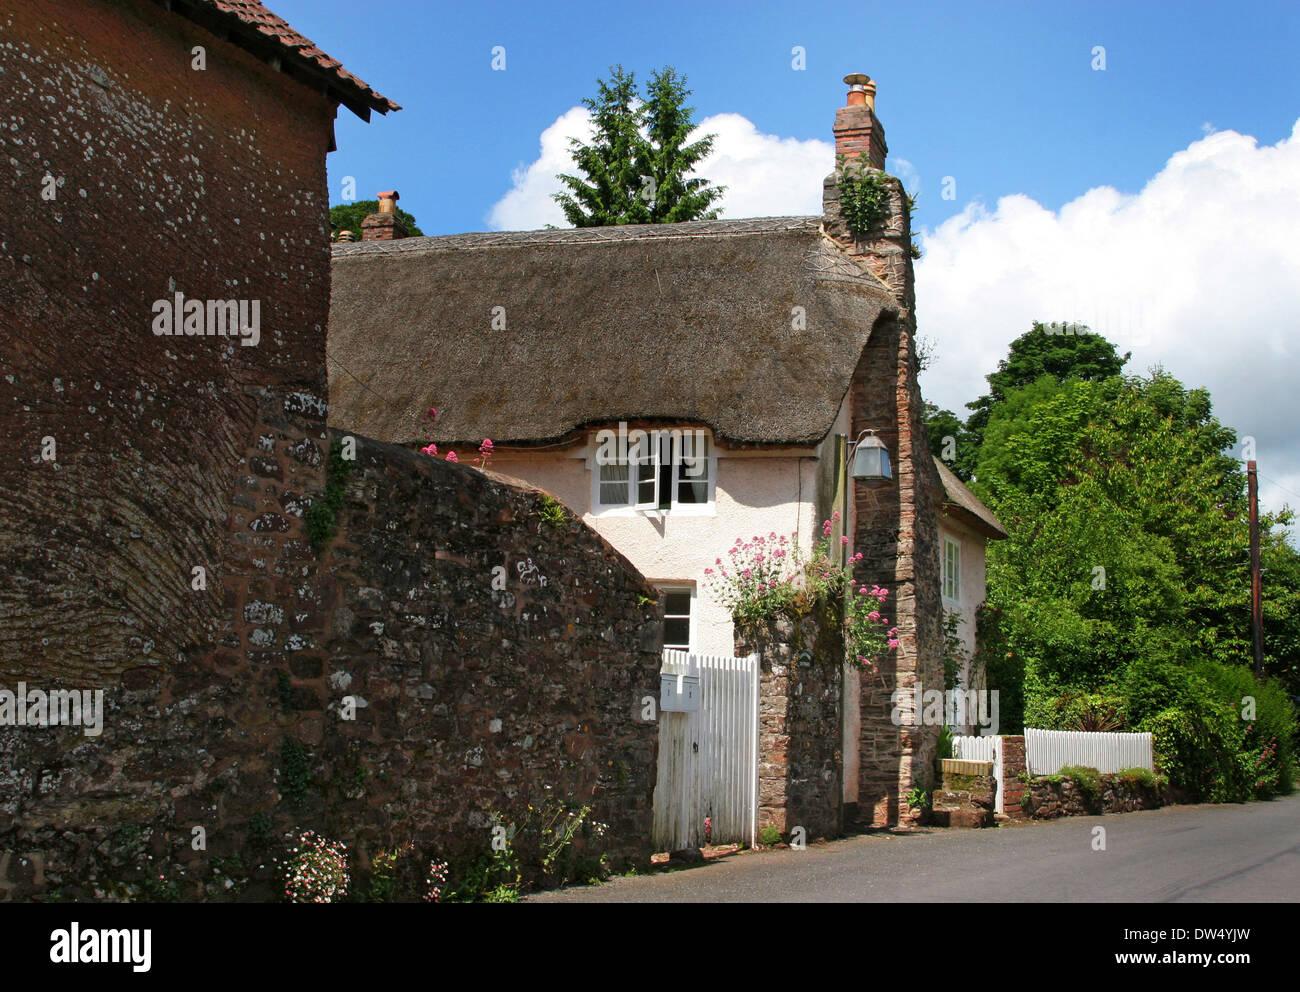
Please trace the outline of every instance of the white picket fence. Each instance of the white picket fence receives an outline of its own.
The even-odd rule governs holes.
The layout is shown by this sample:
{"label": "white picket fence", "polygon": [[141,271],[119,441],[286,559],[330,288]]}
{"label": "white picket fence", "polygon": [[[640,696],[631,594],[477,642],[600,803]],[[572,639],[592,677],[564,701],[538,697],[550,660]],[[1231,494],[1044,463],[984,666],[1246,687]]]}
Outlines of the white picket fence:
{"label": "white picket fence", "polygon": [[759,656],[739,657],[701,655],[665,650],[662,674],[699,678],[699,709],[691,712],[659,712],[659,757],[653,804],[653,839],[656,850],[676,850],[703,845],[705,816],[711,817],[711,842],[756,844],[759,668]]}
{"label": "white picket fence", "polygon": [[[1154,771],[1151,733],[1122,733],[1055,731],[1026,729],[1024,734],[1027,770],[1030,775],[1053,775],[1066,765],[1092,767],[1104,774],[1112,774],[1127,768],[1141,767]],[[1004,813],[1004,790],[1002,738],[997,736],[953,736],[953,758],[992,762],[997,786],[996,812]]]}
{"label": "white picket fence", "polygon": [[1151,733],[1124,733],[1057,731],[1025,729],[1026,759],[1030,775],[1054,774],[1067,764],[1094,768],[1104,774],[1116,773],[1126,768],[1139,767],[1154,771],[1152,737]]}

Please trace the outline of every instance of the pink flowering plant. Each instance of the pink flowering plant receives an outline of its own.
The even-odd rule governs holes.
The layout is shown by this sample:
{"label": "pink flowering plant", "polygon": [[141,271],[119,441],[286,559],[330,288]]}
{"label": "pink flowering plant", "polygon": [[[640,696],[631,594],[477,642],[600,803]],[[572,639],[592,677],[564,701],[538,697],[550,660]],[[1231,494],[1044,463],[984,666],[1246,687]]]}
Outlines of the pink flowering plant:
{"label": "pink flowering plant", "polygon": [[343,842],[331,842],[309,830],[300,835],[297,846],[291,849],[285,868],[285,896],[288,901],[296,903],[329,903],[346,896],[350,880],[346,850]]}
{"label": "pink flowering plant", "polygon": [[[808,613],[820,603],[842,602],[847,652],[862,669],[873,670],[876,657],[898,646],[898,631],[881,612],[889,593],[884,587],[855,583],[852,569],[864,557],[859,552],[843,566],[834,552],[832,531],[840,516],[837,510],[822,526],[822,535],[807,557],[797,543],[797,536],[756,536],[747,541],[738,538],[725,559],[716,558],[714,567],[705,569],[705,585],[713,597],[727,607],[736,623],[743,625],[765,622],[780,613],[797,615]],[[842,536],[839,545],[848,545],[848,536]]]}
{"label": "pink flowering plant", "polygon": [[[474,464],[481,469],[489,469],[494,447],[490,438],[485,438],[480,445],[478,457],[474,459]],[[439,452],[436,443],[430,443],[419,450],[424,454],[436,458]],[[429,407],[423,418],[432,424],[437,421],[438,412],[435,407]],[[458,463],[459,459],[454,451],[448,451],[444,457],[446,461]]]}

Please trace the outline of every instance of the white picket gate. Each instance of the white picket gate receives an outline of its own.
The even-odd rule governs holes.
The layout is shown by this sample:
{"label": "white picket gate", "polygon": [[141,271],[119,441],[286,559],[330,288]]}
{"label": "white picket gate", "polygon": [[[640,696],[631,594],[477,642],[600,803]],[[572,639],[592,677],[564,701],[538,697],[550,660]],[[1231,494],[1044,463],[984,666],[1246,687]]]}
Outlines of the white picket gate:
{"label": "white picket gate", "polygon": [[653,839],[656,850],[676,850],[703,845],[705,816],[711,817],[711,842],[756,844],[759,656],[739,657],[701,655],[665,650],[662,674],[698,678],[699,706],[689,712],[659,711],[659,757],[653,804]]}
{"label": "white picket gate", "polygon": [[1126,768],[1139,767],[1154,771],[1152,737],[1151,733],[1124,733],[1057,731],[1025,729],[1026,760],[1030,775],[1045,775],[1054,774],[1067,764],[1094,768],[1104,774],[1116,773]]}
{"label": "white picket gate", "polygon": [[1003,763],[1002,740],[1000,736],[980,736],[958,735],[952,737],[952,757],[966,760],[988,761],[993,763],[993,772],[996,783],[996,799],[995,812],[1004,813]]}

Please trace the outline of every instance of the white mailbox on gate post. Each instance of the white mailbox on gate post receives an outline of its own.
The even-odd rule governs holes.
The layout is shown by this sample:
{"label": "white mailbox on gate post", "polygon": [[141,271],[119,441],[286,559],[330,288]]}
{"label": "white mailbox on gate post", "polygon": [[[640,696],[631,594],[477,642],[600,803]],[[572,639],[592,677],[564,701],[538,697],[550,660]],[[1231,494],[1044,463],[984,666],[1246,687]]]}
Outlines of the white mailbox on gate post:
{"label": "white mailbox on gate post", "polygon": [[664,712],[691,712],[698,711],[700,707],[700,677],[682,674],[661,674],[661,688],[660,709]]}

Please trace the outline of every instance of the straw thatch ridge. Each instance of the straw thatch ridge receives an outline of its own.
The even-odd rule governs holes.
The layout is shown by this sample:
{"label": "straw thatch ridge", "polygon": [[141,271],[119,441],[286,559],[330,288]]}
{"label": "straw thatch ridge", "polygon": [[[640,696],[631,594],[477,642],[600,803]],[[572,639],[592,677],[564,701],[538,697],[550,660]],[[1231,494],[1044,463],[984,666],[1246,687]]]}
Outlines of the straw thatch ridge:
{"label": "straw thatch ridge", "polygon": [[[816,444],[829,432],[874,323],[894,302],[882,282],[825,236],[817,216],[549,231],[470,234],[339,245],[334,248],[329,336],[330,424],[384,441],[476,444],[486,436],[503,445],[556,441],[587,425],[644,418],[704,423],[726,442],[745,444]],[[492,330],[493,311],[504,307],[506,328]],[[440,411],[433,429],[422,416],[431,405]],[[804,308],[806,328],[795,328],[795,307]]]}
{"label": "straw thatch ridge", "polygon": [[944,490],[945,500],[945,509],[955,517],[985,536],[992,539],[1004,539],[1008,537],[1008,533],[994,514],[938,457],[934,458]]}

